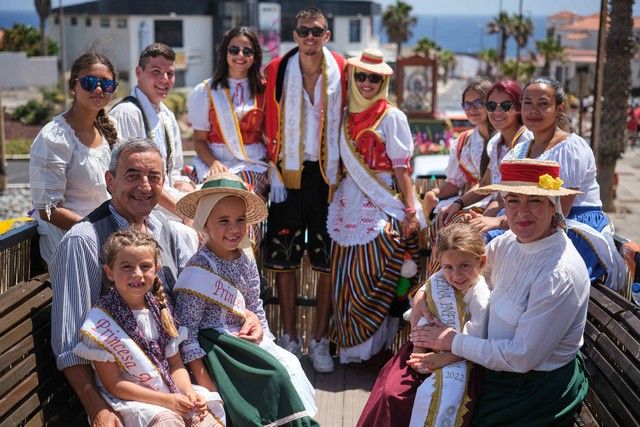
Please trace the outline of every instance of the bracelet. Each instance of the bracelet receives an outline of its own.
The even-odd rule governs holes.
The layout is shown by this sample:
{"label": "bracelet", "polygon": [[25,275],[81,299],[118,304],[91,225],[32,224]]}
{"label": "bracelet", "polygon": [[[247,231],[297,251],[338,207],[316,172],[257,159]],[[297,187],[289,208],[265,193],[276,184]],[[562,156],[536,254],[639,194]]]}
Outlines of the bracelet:
{"label": "bracelet", "polygon": [[458,204],[459,204],[461,208],[464,208],[465,205],[463,200],[460,198],[457,199],[452,202]]}
{"label": "bracelet", "polygon": [[408,207],[404,209],[405,214],[409,215],[416,214],[416,208],[412,207]]}

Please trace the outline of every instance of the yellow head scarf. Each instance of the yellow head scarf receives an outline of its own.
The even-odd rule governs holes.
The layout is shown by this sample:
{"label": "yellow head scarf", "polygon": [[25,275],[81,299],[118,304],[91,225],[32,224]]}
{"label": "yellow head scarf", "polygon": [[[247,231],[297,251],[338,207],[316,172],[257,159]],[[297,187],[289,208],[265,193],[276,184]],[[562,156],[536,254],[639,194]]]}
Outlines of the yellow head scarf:
{"label": "yellow head scarf", "polygon": [[354,75],[356,70],[368,73],[368,71],[349,65],[349,78],[348,82],[349,84],[348,113],[359,113],[368,109],[375,103],[381,99],[387,99],[390,80],[391,75],[384,76],[379,92],[373,97],[369,99],[365,98],[360,92],[357,87]]}

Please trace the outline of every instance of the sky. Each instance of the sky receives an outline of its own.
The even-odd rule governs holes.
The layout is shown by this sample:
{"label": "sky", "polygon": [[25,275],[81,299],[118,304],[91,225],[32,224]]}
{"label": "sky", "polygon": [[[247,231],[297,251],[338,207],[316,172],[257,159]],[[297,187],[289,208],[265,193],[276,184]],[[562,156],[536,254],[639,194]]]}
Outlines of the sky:
{"label": "sky", "polygon": [[[520,0],[403,0],[412,5],[414,14],[435,15],[495,15],[501,6],[504,10],[513,13],[518,11]],[[599,11],[600,0],[523,0],[523,14],[528,15],[549,15],[562,10],[572,11],[581,15],[593,14]],[[12,10],[35,11],[33,0],[0,0],[0,12],[4,10]],[[52,7],[58,7],[61,1],[64,6],[74,4],[86,2],[86,0],[51,0]],[[634,16],[640,15],[640,1],[636,1],[633,7]],[[394,4],[396,0],[376,0],[384,8],[390,4]]]}

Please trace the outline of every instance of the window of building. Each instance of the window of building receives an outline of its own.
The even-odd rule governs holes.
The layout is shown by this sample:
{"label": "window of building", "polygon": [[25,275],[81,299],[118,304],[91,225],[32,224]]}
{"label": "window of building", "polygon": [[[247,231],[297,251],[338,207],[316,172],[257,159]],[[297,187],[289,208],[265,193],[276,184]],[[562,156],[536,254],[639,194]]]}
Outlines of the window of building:
{"label": "window of building", "polygon": [[73,26],[77,26],[78,20],[76,16],[71,16],[70,21],[70,25]]}
{"label": "window of building", "polygon": [[154,23],[155,42],[164,43],[173,48],[178,48],[183,47],[183,20],[156,20]]}
{"label": "window of building", "polygon": [[[296,24],[295,15],[283,15],[281,18],[281,37],[283,42],[293,42],[293,33]],[[328,17],[328,28],[332,35],[329,41],[333,41],[333,35],[334,21],[333,17]]]}
{"label": "window of building", "polygon": [[110,26],[110,18],[108,17],[102,17],[100,20],[100,27],[105,28],[109,28]]}
{"label": "window of building", "polygon": [[352,43],[359,43],[361,40],[361,20],[359,19],[350,19],[349,22],[349,42]]}
{"label": "window of building", "polygon": [[116,24],[117,28],[122,29],[127,28],[127,19],[125,18],[119,18],[116,20]]}
{"label": "window of building", "polygon": [[92,25],[92,18],[90,17],[86,17],[85,20],[85,26],[87,27],[91,27]]}

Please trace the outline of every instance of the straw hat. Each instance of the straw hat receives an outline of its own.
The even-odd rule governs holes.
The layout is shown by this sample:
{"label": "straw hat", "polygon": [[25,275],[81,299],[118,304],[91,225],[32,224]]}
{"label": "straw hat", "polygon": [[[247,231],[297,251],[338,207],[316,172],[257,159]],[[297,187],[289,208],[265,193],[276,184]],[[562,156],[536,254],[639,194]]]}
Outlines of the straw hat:
{"label": "straw hat", "polygon": [[265,202],[258,196],[247,188],[247,184],[234,174],[227,172],[221,172],[212,175],[208,181],[204,183],[201,189],[187,194],[177,202],[176,209],[182,214],[193,219],[195,215],[199,201],[205,196],[212,194],[220,194],[237,196],[243,199],[246,205],[246,223],[251,224],[259,222],[265,219],[268,213]]}
{"label": "straw hat", "polygon": [[368,48],[361,53],[360,57],[348,58],[347,63],[352,66],[362,69],[371,73],[377,74],[385,76],[393,74],[393,70],[388,64],[384,62],[384,58],[383,54],[380,50]]}
{"label": "straw hat", "polygon": [[582,193],[579,191],[562,187],[563,181],[559,178],[560,172],[560,166],[557,162],[548,160],[526,159],[515,159],[513,160],[503,160],[500,165],[500,170],[503,180],[499,183],[486,186],[476,189],[475,192],[482,195],[497,192],[518,193],[516,194],[547,196],[564,196]]}

